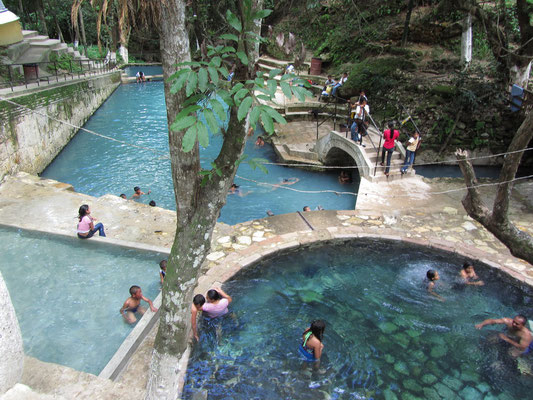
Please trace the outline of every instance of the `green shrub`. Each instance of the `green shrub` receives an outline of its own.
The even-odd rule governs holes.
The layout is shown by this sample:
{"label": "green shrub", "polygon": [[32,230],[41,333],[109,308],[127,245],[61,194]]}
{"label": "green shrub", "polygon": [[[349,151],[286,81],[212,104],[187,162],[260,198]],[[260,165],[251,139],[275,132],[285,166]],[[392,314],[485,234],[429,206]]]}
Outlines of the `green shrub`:
{"label": "green shrub", "polygon": [[49,56],[50,62],[47,66],[47,70],[51,73],[68,71],[69,72],[78,72],[82,71],[80,64],[75,60],[74,60],[73,56],[67,53],[63,53],[59,55],[53,51]]}

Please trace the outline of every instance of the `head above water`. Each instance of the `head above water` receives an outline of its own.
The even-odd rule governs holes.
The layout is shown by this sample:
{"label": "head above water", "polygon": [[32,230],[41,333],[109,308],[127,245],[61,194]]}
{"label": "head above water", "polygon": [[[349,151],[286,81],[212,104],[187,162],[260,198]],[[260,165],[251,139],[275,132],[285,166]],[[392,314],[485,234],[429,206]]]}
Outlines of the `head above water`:
{"label": "head above water", "polygon": [[121,195],[120,193],[120,198],[124,199],[128,199],[127,198],[126,194],[122,193]]}
{"label": "head above water", "polygon": [[198,294],[194,296],[193,300],[193,304],[198,307],[200,307],[204,305],[206,301],[204,296],[202,294]]}
{"label": "head above water", "polygon": [[150,206],[155,207],[156,206],[156,202],[153,200],[152,199],[149,203]]}
{"label": "head above water", "polygon": [[214,289],[210,289],[207,293],[207,299],[210,301],[217,301],[222,299],[223,298],[220,294],[219,292]]}
{"label": "head above water", "polygon": [[465,261],[462,267],[462,269],[466,271],[467,270],[470,268],[474,269],[473,268],[473,266],[472,262],[468,261]]}
{"label": "head above water", "polygon": [[518,315],[514,317],[512,323],[513,327],[520,328],[526,325],[527,321],[527,317],[521,314],[518,314]]}
{"label": "head above water", "polygon": [[139,286],[135,285],[134,285],[130,287],[129,291],[131,296],[134,297],[135,297],[136,294],[141,291],[141,288]]}
{"label": "head above water", "polygon": [[431,281],[437,280],[439,279],[438,272],[435,270],[431,270],[433,269],[429,270],[428,270],[426,274],[427,279]]}
{"label": "head above water", "polygon": [[308,206],[304,206],[303,209],[304,212],[311,211],[310,207]]}
{"label": "head above water", "polygon": [[159,265],[161,269],[166,270],[167,266],[167,260],[163,260],[161,261],[160,261]]}
{"label": "head above water", "polygon": [[310,330],[312,333],[318,340],[322,341],[324,331],[326,326],[324,321],[322,320],[315,320],[311,322]]}
{"label": "head above water", "polygon": [[135,186],[133,190],[135,191],[133,192],[137,192],[136,193],[141,191],[140,187],[136,186]]}

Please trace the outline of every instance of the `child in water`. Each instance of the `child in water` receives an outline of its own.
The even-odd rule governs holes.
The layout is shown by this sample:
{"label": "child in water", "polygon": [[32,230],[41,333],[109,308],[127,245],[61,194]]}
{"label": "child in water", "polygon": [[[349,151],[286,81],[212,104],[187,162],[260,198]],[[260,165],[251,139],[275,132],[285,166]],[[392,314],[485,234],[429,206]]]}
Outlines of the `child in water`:
{"label": "child in water", "polygon": [[160,277],[161,285],[163,285],[167,267],[167,260],[163,260],[159,262],[160,269],[160,273],[159,271]]}
{"label": "child in water", "polygon": [[321,356],[322,351],[324,347],[322,341],[323,335],[325,328],[325,322],[321,320],[314,320],[309,328],[304,331],[302,339],[302,342],[299,347],[299,350],[302,356],[308,361],[319,361]]}
{"label": "child in water", "polygon": [[475,285],[480,286],[484,285],[484,281],[480,280],[476,273],[472,264],[472,263],[467,261],[463,265],[461,272],[460,270],[460,275],[464,283],[468,285]]}
{"label": "child in water", "polygon": [[435,285],[436,287],[436,283],[440,278],[440,277],[437,271],[433,270],[428,270],[426,276],[429,282],[427,286],[427,291],[432,295],[436,297],[441,301],[445,301],[445,299],[434,291]]}
{"label": "child in water", "polygon": [[121,309],[120,308],[120,313],[129,324],[133,324],[137,321],[135,313],[138,313],[142,315],[145,313],[146,309],[140,305],[140,301],[142,300],[148,303],[152,312],[156,312],[159,310],[154,307],[152,301],[144,296],[140,287],[135,285],[131,286],[129,291],[131,296],[125,301]]}

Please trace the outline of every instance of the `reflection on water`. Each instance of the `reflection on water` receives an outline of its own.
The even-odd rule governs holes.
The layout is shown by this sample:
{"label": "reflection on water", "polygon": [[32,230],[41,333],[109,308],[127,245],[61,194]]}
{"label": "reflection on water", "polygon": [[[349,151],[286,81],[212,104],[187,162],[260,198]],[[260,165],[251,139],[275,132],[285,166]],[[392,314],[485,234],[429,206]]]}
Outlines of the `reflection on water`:
{"label": "reflection on water", "polygon": [[[168,140],[165,103],[162,82],[151,83],[122,85],[113,94],[95,113],[86,124],[84,128],[142,147],[136,148],[108,140],[80,131],[41,175],[45,177],[72,184],[76,191],[98,197],[108,193],[118,195],[124,192],[129,198],[133,193],[133,186],[140,186],[144,192],[152,190],[151,195],[142,197],[140,201],[144,203],[154,200],[158,206],[175,210],[175,204],[168,152]],[[314,209],[320,205],[325,209],[355,209],[355,196],[335,194],[342,191],[357,192],[359,181],[357,173],[353,184],[341,185],[338,180],[339,171],[315,172],[275,165],[266,165],[267,175],[258,169],[254,170],[247,163],[241,163],[237,175],[253,181],[236,178],[235,183],[240,186],[240,195],[229,195],[219,220],[229,224],[265,217],[268,210],[276,214],[295,212],[307,205]],[[247,140],[245,152],[250,158],[263,158],[275,163],[276,157],[271,145],[260,147],[254,146],[258,133]],[[202,167],[208,168],[220,149],[222,141],[221,135],[212,136],[210,147],[201,150]],[[298,182],[290,186],[274,187],[289,178],[299,178]],[[300,191],[317,191],[330,190],[337,193],[304,193]],[[149,149],[157,149],[155,153]]]}
{"label": "reflection on water", "polygon": [[[308,249],[276,258],[244,271],[224,286],[234,300],[230,307],[234,315],[201,328],[201,342],[194,348],[189,366],[184,397],[191,400],[198,391],[207,391],[209,399],[368,399],[397,398],[433,399],[527,398],[533,386],[533,380],[520,374],[514,361],[507,356],[507,350],[489,344],[490,327],[478,332],[473,325],[489,317],[511,316],[528,310],[522,291],[503,283],[486,268],[476,265],[478,273],[487,284],[482,287],[464,287],[456,281],[463,260],[450,254],[388,242],[361,239],[356,242]],[[323,358],[317,370],[299,357],[297,349],[302,333],[314,318],[326,320]],[[428,296],[422,279],[430,268],[438,270],[441,276],[437,290],[447,301],[441,302]]]}

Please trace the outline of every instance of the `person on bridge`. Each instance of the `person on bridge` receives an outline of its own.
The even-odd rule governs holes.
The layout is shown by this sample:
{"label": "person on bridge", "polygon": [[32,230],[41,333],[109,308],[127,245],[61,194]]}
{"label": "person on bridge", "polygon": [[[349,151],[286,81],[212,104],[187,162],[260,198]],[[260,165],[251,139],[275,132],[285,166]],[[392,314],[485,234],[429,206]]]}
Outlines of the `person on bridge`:
{"label": "person on bridge", "polygon": [[413,164],[416,151],[418,149],[420,142],[419,134],[418,132],[414,132],[413,136],[410,138],[406,149],[406,157],[403,165],[401,169],[401,171],[402,175],[406,173],[407,169]]}
{"label": "person on bridge", "polygon": [[384,142],[382,152],[382,156],[380,165],[384,167],[385,155],[387,152],[387,156],[386,167],[384,173],[388,178],[389,174],[391,159],[395,147],[395,143],[399,136],[399,131],[394,129],[394,125],[392,121],[388,123],[388,130],[384,130],[383,134]]}
{"label": "person on bridge", "polygon": [[370,113],[369,108],[365,99],[362,99],[361,103],[356,107],[353,121],[351,127],[351,136],[352,140],[356,142],[359,141],[359,143],[362,147],[366,147],[362,142],[363,136],[366,136],[366,116]]}

